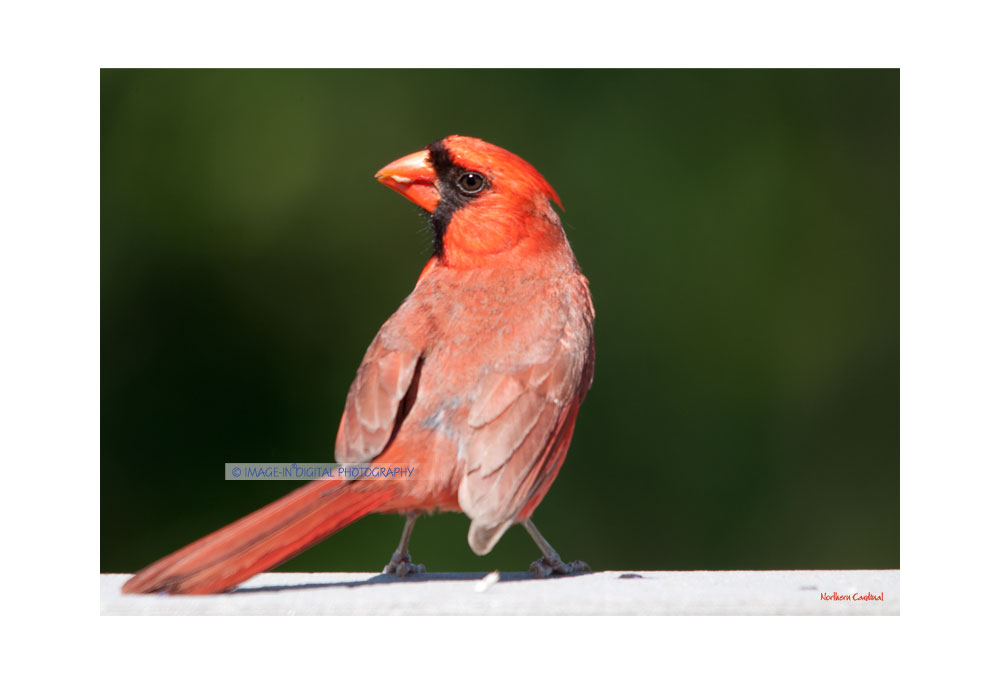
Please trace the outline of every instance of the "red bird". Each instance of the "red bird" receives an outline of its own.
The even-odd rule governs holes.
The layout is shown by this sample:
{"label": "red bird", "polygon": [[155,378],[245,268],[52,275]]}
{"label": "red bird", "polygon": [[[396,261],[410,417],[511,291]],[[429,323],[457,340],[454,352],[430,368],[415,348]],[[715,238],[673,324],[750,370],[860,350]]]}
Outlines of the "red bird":
{"label": "red bird", "polygon": [[588,287],[550,201],[561,204],[554,190],[530,164],[504,149],[475,138],[450,136],[384,167],[375,177],[429,212],[435,250],[408,298],[381,328],[366,353],[349,391],[334,450],[338,463],[408,464],[416,468],[413,479],[318,480],[148,566],[124,584],[123,593],[219,593],[283,562],[369,513],[406,513],[403,536],[385,571],[403,575],[424,570],[409,559],[408,544],[416,519],[422,511],[462,511],[471,519],[467,543],[479,556],[488,553],[512,524],[523,524],[544,555],[531,566],[538,576],[590,570],[584,562],[564,563],[529,519],[547,492],[565,459],[579,409],[592,381],[594,361],[593,308]]}

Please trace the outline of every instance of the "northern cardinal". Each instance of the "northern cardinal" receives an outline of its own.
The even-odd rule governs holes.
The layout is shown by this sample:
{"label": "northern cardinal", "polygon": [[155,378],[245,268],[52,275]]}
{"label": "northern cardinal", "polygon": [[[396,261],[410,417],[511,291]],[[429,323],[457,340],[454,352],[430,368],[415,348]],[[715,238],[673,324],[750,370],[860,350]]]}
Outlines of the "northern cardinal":
{"label": "northern cardinal", "polygon": [[540,576],[590,570],[584,562],[564,563],[529,519],[547,492],[565,459],[580,406],[591,385],[594,365],[593,308],[588,288],[550,200],[562,206],[554,190],[530,164],[504,149],[473,137],[449,136],[380,169],[375,178],[429,212],[435,250],[410,295],[381,328],[368,349],[350,389],[336,439],[335,454],[338,463],[410,464],[417,470],[411,479],[317,480],[148,566],[123,585],[123,593],[205,594],[225,591],[301,552],[369,513],[405,513],[404,535],[385,570],[401,576],[424,569],[410,560],[408,543],[417,516],[426,510],[462,511],[471,519],[467,542],[477,555],[487,554],[511,525],[521,523],[542,550],[543,558],[530,566]]}

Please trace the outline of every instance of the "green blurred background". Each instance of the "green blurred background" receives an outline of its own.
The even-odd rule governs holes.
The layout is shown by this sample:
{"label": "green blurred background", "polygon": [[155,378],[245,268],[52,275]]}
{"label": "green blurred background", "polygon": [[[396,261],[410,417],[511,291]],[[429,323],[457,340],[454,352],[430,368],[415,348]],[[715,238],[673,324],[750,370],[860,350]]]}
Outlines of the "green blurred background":
{"label": "green blurred background", "polygon": [[[101,75],[102,353],[101,571],[133,571],[293,489],[294,483],[224,482],[224,461],[329,462],[344,397],[364,351],[381,324],[408,294],[431,251],[420,210],[372,179],[378,167],[450,133],[481,137],[522,155],[544,174],[563,199],[565,229],[591,285],[596,308],[596,376],[564,468],[534,520],[565,558],[585,558],[595,569],[876,568],[899,567],[899,74],[896,70],[810,71],[499,70],[193,71],[103,70]],[[445,513],[418,522],[412,545],[414,557],[433,571],[523,570],[540,554],[522,529],[512,529],[488,557],[476,557],[466,545],[467,518]],[[378,570],[388,560],[403,525],[399,516],[372,516],[282,566],[286,570]]]}

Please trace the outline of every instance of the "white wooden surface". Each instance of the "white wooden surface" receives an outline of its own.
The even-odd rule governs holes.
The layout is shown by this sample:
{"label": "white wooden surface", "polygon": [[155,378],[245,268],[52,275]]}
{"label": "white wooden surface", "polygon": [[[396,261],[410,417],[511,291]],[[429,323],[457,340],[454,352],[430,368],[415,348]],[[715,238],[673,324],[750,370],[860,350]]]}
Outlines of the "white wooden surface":
{"label": "white wooden surface", "polygon": [[[797,571],[611,571],[539,580],[525,573],[503,573],[495,584],[484,580],[483,573],[428,573],[403,579],[371,573],[265,573],[246,582],[233,592],[212,596],[121,595],[120,588],[130,574],[101,574],[101,613],[105,615],[727,615],[899,615],[899,570],[801,570]],[[884,600],[854,600],[854,594],[882,596]],[[847,600],[822,600],[821,594],[852,597]]]}

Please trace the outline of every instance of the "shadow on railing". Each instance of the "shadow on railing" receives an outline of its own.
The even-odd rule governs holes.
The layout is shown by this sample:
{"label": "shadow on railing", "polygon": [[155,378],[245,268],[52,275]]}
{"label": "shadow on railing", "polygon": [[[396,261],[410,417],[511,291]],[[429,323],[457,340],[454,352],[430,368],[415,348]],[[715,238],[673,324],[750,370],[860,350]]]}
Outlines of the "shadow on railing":
{"label": "shadow on railing", "polygon": [[[280,585],[256,587],[237,588],[227,593],[231,594],[243,594],[267,592],[280,592],[324,588],[355,588],[376,585],[452,581],[479,582],[490,573],[468,572],[442,573],[432,573],[426,572],[407,576],[402,578],[392,574],[380,574],[364,580],[352,580],[339,582],[317,583],[307,583],[295,585]],[[504,572],[500,574],[499,582],[516,582],[540,579],[530,572]],[[580,576],[594,573],[590,572],[575,573],[571,576]],[[567,576],[558,576],[554,575],[543,579],[556,579]]]}

